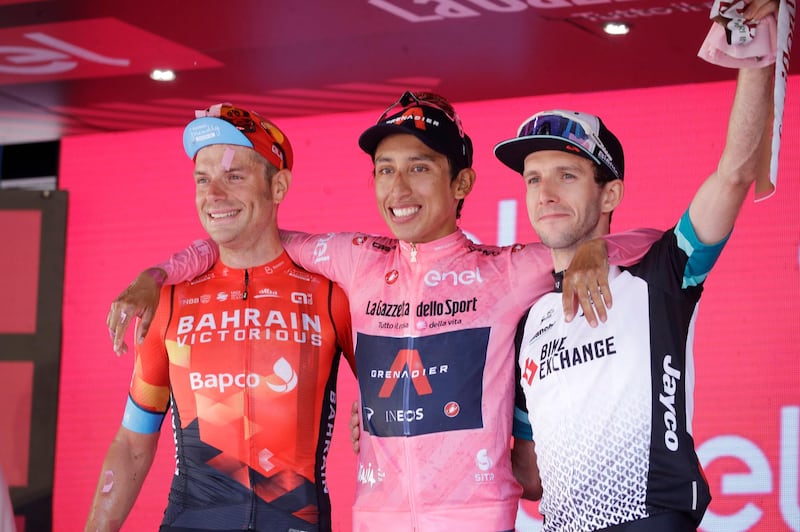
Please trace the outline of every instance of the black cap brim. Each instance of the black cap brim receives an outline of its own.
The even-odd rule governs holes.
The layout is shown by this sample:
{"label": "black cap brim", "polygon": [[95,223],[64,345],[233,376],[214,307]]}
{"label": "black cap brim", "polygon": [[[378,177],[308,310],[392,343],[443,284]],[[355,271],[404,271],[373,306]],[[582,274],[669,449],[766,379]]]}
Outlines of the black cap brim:
{"label": "black cap brim", "polygon": [[377,124],[364,131],[359,138],[358,143],[361,149],[369,155],[374,157],[376,151],[379,144],[386,138],[393,135],[402,134],[406,134],[413,135],[430,148],[435,151],[446,155],[450,155],[451,147],[440,145],[429,135],[425,135],[425,130],[396,124]]}
{"label": "black cap brim", "polygon": [[586,158],[598,164],[601,164],[580,145],[569,142],[559,137],[530,136],[526,137],[516,137],[497,144],[494,149],[495,156],[504,164],[516,172],[522,174],[524,170],[524,162],[528,155],[537,151],[550,150],[561,151]]}

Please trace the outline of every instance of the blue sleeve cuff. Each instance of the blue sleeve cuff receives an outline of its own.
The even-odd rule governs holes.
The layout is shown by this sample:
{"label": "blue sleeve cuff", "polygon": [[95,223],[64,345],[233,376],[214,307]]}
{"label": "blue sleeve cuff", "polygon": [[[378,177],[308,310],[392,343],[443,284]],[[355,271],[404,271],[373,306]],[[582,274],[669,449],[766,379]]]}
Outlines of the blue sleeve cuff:
{"label": "blue sleeve cuff", "polygon": [[684,272],[682,288],[699,285],[703,283],[717,260],[729,238],[731,233],[717,243],[709,245],[702,243],[697,236],[689,216],[688,208],[682,216],[674,230],[677,240],[678,247],[686,254],[688,258]]}
{"label": "blue sleeve cuff", "polygon": [[122,423],[123,427],[134,432],[144,434],[152,434],[160,431],[161,425],[166,413],[155,413],[144,410],[135,403],[129,395],[126,405]]}
{"label": "blue sleeve cuff", "polygon": [[532,441],[533,437],[532,427],[529,420],[527,412],[526,412],[515,406],[512,430],[513,437],[517,438]]}

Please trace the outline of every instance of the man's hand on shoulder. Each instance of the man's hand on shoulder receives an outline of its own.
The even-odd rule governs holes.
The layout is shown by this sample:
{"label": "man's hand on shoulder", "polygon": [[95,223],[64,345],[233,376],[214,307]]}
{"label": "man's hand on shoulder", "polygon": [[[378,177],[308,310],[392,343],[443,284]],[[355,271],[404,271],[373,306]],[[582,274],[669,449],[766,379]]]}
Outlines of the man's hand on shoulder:
{"label": "man's hand on shoulder", "polygon": [[607,319],[606,307],[611,308],[612,300],[608,279],[609,270],[607,244],[603,239],[599,238],[583,242],[578,248],[564,276],[562,287],[562,301],[565,319],[568,323],[574,318],[577,308],[576,301],[583,311],[587,322],[593,327],[597,326],[599,320],[604,323]]}
{"label": "man's hand on shoulder", "polygon": [[160,289],[166,278],[166,272],[157,268],[150,268],[140,273],[136,278],[112,303],[107,318],[107,324],[114,351],[119,355],[126,353],[129,349],[124,339],[128,329],[135,316],[142,319],[136,330],[136,343],[141,344],[146,335],[158,305]]}

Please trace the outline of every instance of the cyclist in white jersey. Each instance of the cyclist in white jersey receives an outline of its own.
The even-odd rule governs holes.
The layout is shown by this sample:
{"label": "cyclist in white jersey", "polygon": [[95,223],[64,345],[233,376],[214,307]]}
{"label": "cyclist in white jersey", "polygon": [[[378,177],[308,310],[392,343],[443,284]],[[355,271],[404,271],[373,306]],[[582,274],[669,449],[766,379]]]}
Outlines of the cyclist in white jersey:
{"label": "cyclist in white jersey", "polygon": [[524,176],[530,220],[543,243],[551,248],[554,267],[554,290],[533,305],[517,332],[518,408],[529,417],[543,491],[540,507],[546,532],[683,532],[696,530],[710,501],[710,491],[695,453],[692,431],[694,372],[692,345],[696,308],[706,277],[728,239],[746,194],[757,175],[768,171],[766,164],[772,101],[772,72],[770,68],[740,69],[725,147],[716,171],[703,182],[680,221],[655,244],[640,263],[629,268],[612,268],[609,282],[615,298],[607,321],[592,329],[579,320],[565,323],[560,303],[560,275],[569,265],[577,245],[584,240],[608,234],[612,212],[623,196],[624,158],[621,144],[597,116],[560,110],[537,113],[520,126],[517,137],[497,144],[494,151],[499,160]]}

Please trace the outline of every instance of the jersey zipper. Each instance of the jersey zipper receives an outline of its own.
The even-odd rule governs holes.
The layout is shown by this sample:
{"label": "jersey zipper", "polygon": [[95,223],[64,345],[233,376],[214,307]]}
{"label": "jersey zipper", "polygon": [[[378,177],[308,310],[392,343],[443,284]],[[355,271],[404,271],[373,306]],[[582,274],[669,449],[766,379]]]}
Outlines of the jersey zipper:
{"label": "jersey zipper", "polygon": [[[416,484],[418,466],[416,462],[420,457],[412,457],[413,447],[410,443],[410,422],[405,419],[403,428],[406,465],[406,469],[409,473],[409,507],[413,532],[419,529],[416,499],[420,488]],[[409,334],[406,345],[407,349],[406,367],[411,369],[411,353],[416,347],[416,333],[415,322],[412,311],[409,315]],[[410,243],[410,253],[409,262],[413,264],[412,269],[412,286],[423,286],[419,278],[419,273],[421,266],[418,262],[418,250],[415,243]],[[405,380],[403,392],[403,409],[407,411],[411,409],[409,403],[413,381],[409,378]],[[416,308],[417,303],[423,295],[415,291],[410,302],[412,309]]]}
{"label": "jersey zipper", "polygon": [[[250,492],[250,514],[249,518],[248,529],[255,529],[256,523],[256,497],[254,485],[255,477],[252,467],[248,467],[248,477]],[[251,434],[251,427],[249,427],[251,416],[251,395],[245,391],[243,398],[244,406],[244,413],[243,424],[246,425],[244,434]],[[251,343],[248,339],[246,342],[246,348],[243,362],[244,372],[247,376],[250,372],[252,355],[251,348]],[[244,289],[242,295],[242,299],[244,303],[245,315],[250,307],[247,300],[249,280],[249,271],[245,268],[244,277]],[[249,456],[252,458],[256,453],[254,439],[250,437],[248,445]]]}

